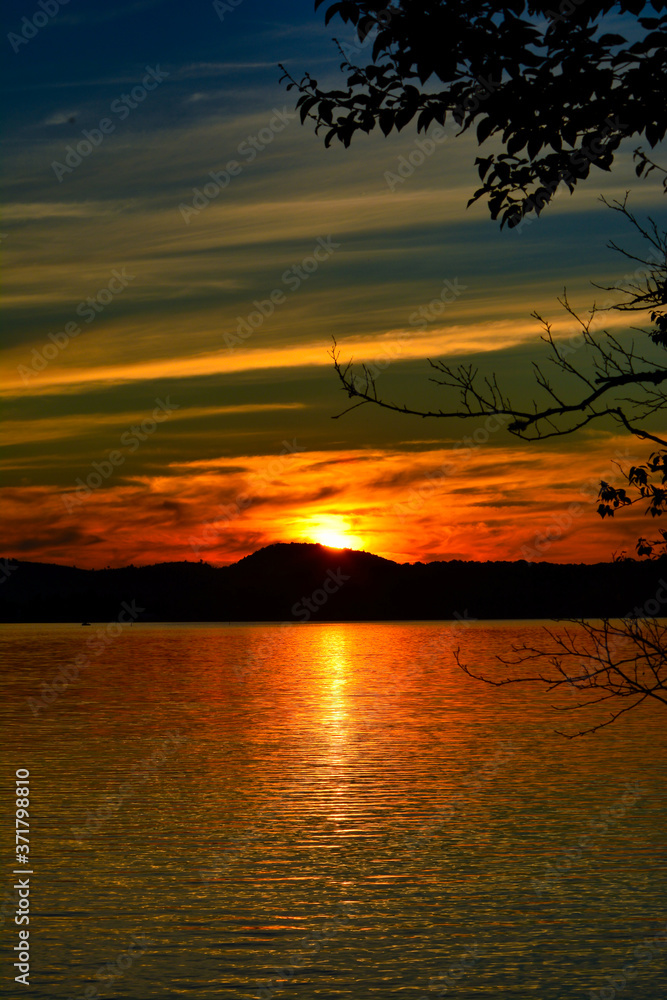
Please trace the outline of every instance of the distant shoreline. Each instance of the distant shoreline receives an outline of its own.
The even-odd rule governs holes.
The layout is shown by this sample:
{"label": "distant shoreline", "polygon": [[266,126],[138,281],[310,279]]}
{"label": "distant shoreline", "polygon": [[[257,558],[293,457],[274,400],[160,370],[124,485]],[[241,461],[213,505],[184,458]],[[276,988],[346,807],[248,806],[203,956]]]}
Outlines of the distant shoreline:
{"label": "distant shoreline", "polygon": [[280,623],[429,621],[434,622],[521,621],[581,618],[659,617],[667,614],[667,560],[574,564],[514,562],[446,562],[399,564],[365,552],[329,549],[309,542],[270,545],[230,566],[214,567],[205,563],[184,562],[101,570],[86,570],[58,565],[15,561],[0,590],[0,621],[8,624],[103,623]]}

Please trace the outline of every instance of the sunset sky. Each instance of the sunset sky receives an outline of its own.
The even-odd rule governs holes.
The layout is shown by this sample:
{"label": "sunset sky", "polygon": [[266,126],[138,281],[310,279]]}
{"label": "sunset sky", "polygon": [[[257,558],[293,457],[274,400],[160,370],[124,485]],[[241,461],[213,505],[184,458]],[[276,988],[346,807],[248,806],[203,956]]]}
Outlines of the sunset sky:
{"label": "sunset sky", "polygon": [[[533,398],[531,361],[544,356],[532,310],[552,320],[559,337],[578,332],[555,300],[564,288],[581,311],[605,297],[589,281],[613,284],[628,270],[623,259],[606,248],[608,239],[636,248],[626,224],[597,200],[632,189],[631,204],[638,213],[664,211],[659,182],[634,179],[630,142],[611,176],[598,171],[573,197],[561,192],[541,218],[520,232],[500,231],[483,203],[465,209],[476,184],[474,139],[450,135],[393,191],[386,176],[417,148],[414,129],[386,138],[378,134],[328,149],[293,113],[294,95],[279,84],[279,61],[298,77],[308,68],[322,84],[341,84],[332,36],[347,37],[337,19],[327,27],[310,0],[280,4],[249,0],[221,3],[130,2],[105,9],[90,0],[70,0],[26,41],[21,35],[22,18],[39,6],[9,3],[4,41],[5,201],[2,228],[4,331],[2,350],[4,552],[5,556],[89,567],[200,559],[223,565],[271,542],[300,540],[352,545],[402,562],[451,558],[605,561],[648,529],[639,511],[604,522],[595,514],[595,483],[648,456],[647,447],[607,425],[543,444],[525,444],[483,421],[423,420],[364,407],[333,420],[348,404],[330,363],[333,336],[344,359],[386,363],[377,385],[384,398],[414,406],[444,407],[448,397],[429,381],[428,357],[469,361],[500,378],[516,404]],[[435,300],[439,314],[420,322],[414,313]],[[622,336],[627,318],[612,312],[605,320]],[[87,132],[92,138],[83,157],[72,154]]]}

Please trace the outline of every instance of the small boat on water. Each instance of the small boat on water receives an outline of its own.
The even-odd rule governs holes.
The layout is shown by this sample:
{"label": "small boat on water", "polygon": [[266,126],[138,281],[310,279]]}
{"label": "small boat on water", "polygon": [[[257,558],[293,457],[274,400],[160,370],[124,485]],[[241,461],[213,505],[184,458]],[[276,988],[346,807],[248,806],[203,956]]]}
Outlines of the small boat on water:
{"label": "small boat on water", "polygon": [[82,622],[82,627],[85,626],[91,626],[91,623],[86,621],[87,622]]}

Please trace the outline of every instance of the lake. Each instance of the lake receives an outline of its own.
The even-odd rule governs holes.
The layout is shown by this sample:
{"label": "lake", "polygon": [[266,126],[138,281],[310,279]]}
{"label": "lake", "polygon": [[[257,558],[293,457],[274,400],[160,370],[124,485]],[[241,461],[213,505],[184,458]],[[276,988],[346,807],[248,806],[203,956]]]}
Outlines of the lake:
{"label": "lake", "polygon": [[1,627],[3,755],[3,917],[10,947],[18,942],[13,889],[15,772],[30,771],[30,990],[14,982],[9,949],[4,951],[0,995],[54,998],[309,998],[498,998],[624,997],[651,1000],[663,996],[667,934],[667,878],[665,865],[667,709],[642,707],[594,735],[570,740],[553,733],[558,728],[575,729],[593,717],[553,711],[576,701],[569,689],[558,697],[522,685],[496,689],[465,676],[453,659],[456,647],[470,666],[498,672],[495,656],[518,642],[538,642],[543,624],[533,622],[296,624],[292,625],[133,624],[116,634],[76,625],[21,625]]}

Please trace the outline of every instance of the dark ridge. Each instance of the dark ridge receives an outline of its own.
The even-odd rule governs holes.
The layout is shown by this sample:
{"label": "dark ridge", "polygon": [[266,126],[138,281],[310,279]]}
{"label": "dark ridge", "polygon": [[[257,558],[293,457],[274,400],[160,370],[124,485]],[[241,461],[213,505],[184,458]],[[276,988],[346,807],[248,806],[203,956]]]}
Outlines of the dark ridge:
{"label": "dark ridge", "polygon": [[0,622],[115,622],[125,601],[141,608],[136,621],[268,621],[421,620],[599,617],[625,617],[629,615],[662,615],[667,605],[667,560],[582,564],[454,561],[402,564],[365,552],[305,543],[275,543],[249,555],[233,565],[217,568],[202,562],[176,562],[96,570],[8,559],[0,562],[5,568],[0,594]]}

